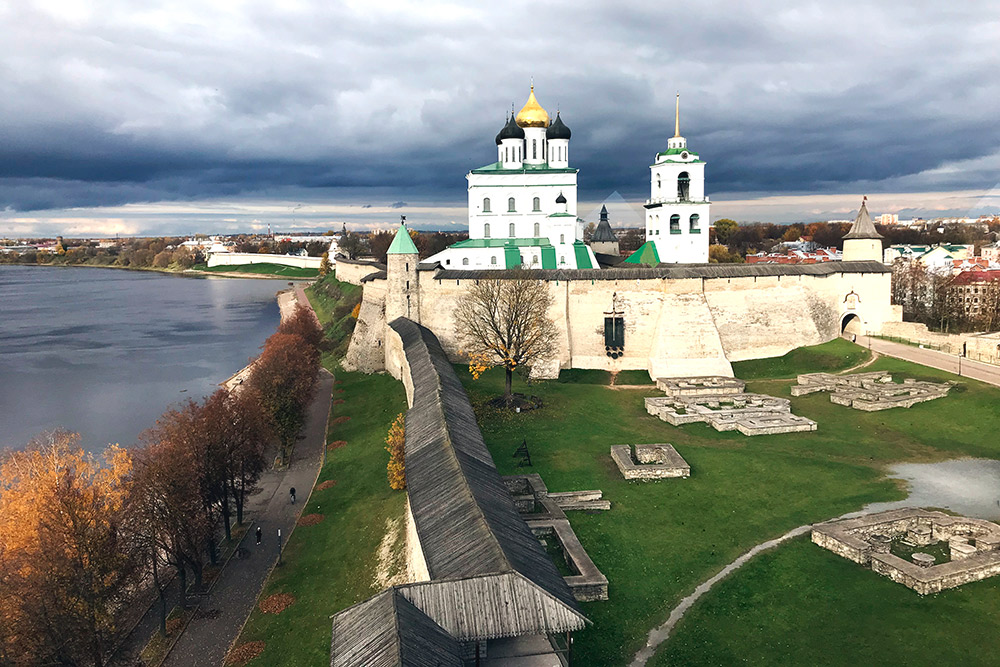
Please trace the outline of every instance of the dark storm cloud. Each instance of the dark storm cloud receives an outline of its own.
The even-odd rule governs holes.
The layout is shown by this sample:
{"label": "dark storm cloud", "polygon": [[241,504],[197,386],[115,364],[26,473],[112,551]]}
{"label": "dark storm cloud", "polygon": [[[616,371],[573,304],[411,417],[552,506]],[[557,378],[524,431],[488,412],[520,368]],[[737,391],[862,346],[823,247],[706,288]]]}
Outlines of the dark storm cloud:
{"label": "dark storm cloud", "polygon": [[995,121],[1000,62],[993,46],[1000,27],[996,3],[881,2],[877,5],[821,3],[747,3],[734,1],[698,3],[588,2],[428,4],[301,2],[231,7],[231,3],[136,4],[125,1],[32,6],[25,2],[0,5],[5,34],[0,47],[0,209],[19,211],[242,196],[304,198],[347,196],[366,203],[368,189],[397,190],[396,195],[453,205],[465,201],[464,172],[495,159],[493,140],[512,104],[520,109],[533,75],[539,100],[553,115],[558,107],[573,132],[572,163],[580,169],[581,196],[597,201],[614,191],[634,200],[648,194],[648,163],[672,133],[674,92],[682,92],[682,133],[708,163],[710,193],[813,193],[991,188],[998,181],[1000,128]]}

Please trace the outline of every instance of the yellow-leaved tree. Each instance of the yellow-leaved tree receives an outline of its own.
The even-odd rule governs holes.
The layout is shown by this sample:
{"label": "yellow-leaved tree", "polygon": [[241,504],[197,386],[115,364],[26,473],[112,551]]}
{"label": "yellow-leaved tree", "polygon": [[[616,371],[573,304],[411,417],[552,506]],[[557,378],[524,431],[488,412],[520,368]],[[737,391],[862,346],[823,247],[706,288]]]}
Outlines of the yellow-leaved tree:
{"label": "yellow-leaved tree", "polygon": [[396,418],[388,431],[385,449],[389,452],[390,456],[387,466],[387,476],[390,487],[396,490],[401,490],[406,488],[404,447],[405,443],[405,417],[401,412]]}
{"label": "yellow-leaved tree", "polygon": [[7,453],[0,461],[0,583],[0,662],[15,664],[105,664],[119,632],[119,613],[127,602],[126,593],[135,583],[139,560],[136,543],[130,534],[128,513],[132,462],[128,451],[116,446],[109,447],[99,459],[83,451],[76,433],[57,431],[38,436],[25,450]]}

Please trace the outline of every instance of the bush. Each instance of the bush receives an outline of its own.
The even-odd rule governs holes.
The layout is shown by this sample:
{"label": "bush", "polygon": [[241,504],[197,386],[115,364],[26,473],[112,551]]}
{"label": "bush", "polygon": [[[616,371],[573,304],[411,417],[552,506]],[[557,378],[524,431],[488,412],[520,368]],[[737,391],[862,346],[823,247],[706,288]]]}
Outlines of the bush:
{"label": "bush", "polygon": [[401,412],[396,418],[390,428],[386,440],[386,450],[391,454],[387,466],[387,476],[390,487],[395,490],[401,490],[406,488],[405,469],[405,455],[404,451],[405,439],[405,418]]}

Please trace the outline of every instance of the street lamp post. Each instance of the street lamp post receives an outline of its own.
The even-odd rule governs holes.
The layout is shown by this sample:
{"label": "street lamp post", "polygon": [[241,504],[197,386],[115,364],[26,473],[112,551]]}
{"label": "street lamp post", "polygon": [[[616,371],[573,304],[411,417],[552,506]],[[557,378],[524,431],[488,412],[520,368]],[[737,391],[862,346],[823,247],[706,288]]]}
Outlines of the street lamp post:
{"label": "street lamp post", "polygon": [[282,556],[281,558],[282,550],[281,546],[282,538],[281,530],[279,527],[277,530],[277,537],[278,559],[278,565],[282,565]]}

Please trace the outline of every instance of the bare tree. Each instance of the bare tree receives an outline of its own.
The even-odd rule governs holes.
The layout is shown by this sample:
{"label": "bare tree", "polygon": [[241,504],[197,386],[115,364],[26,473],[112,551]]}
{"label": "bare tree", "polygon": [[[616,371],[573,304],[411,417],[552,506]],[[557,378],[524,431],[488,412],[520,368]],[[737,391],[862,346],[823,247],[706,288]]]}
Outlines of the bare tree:
{"label": "bare tree", "polygon": [[502,365],[506,370],[505,397],[508,406],[512,399],[512,376],[515,369],[528,368],[539,361],[553,357],[556,350],[557,329],[547,314],[553,302],[546,283],[542,281],[521,277],[512,279],[483,279],[476,281],[459,301],[456,312],[457,331],[465,350],[488,366]]}

